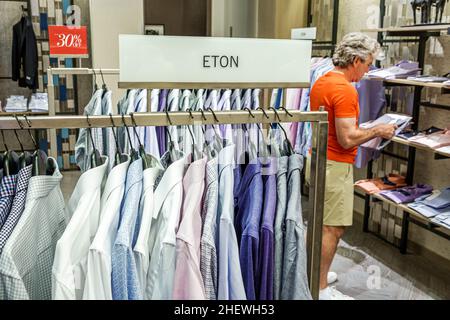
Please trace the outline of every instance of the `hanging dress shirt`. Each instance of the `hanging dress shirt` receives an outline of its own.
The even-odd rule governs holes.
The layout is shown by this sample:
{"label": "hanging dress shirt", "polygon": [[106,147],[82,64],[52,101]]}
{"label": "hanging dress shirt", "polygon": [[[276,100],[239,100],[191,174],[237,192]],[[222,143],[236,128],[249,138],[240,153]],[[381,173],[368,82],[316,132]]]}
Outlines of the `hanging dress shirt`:
{"label": "hanging dress shirt", "polygon": [[257,296],[257,287],[256,282],[257,270],[259,262],[259,244],[260,222],[262,213],[263,195],[263,184],[261,174],[261,164],[257,159],[256,163],[250,163],[245,170],[239,189],[240,190],[238,195],[236,221],[235,223],[237,236],[240,241],[240,260],[245,288],[247,295],[247,299],[251,300],[255,300]]}
{"label": "hanging dress shirt", "polygon": [[208,162],[206,168],[206,181],[205,194],[203,202],[202,215],[203,224],[200,248],[201,253],[200,260],[200,267],[205,289],[205,296],[207,300],[217,300],[217,275],[218,273],[216,240],[217,234],[217,219],[218,197],[218,158],[214,158]]}
{"label": "hanging dress shirt", "polygon": [[[218,111],[231,111],[231,94],[232,94],[231,90],[228,89],[224,91],[218,104]],[[228,125],[220,125],[221,134],[223,138],[227,140],[231,143],[233,138],[232,129],[231,125],[227,124]]]}
{"label": "hanging dress shirt", "polygon": [[140,209],[141,221],[137,240],[133,250],[135,258],[138,278],[141,290],[142,297],[145,297],[145,289],[147,285],[147,280],[150,258],[150,254],[153,248],[153,244],[150,241],[151,226],[153,221],[154,201],[155,203],[154,194],[154,188],[157,177],[163,173],[163,167],[158,163],[157,167],[146,169],[143,173],[143,190]]}
{"label": "hanging dress shirt", "polygon": [[264,191],[263,207],[260,231],[260,247],[258,271],[258,283],[257,285],[258,299],[263,301],[266,300],[273,300],[274,266],[274,226],[277,204],[277,183],[276,179],[278,163],[278,158],[272,157],[264,160],[264,165],[262,169],[262,175]]}
{"label": "hanging dress shirt", "polygon": [[[30,178],[24,211],[19,221],[8,240],[0,256],[0,300],[51,300],[52,294],[52,268],[56,243],[63,233],[66,226],[66,222],[64,209],[65,205],[64,198],[61,191],[60,184],[62,177],[58,169],[56,169],[52,176],[37,176]],[[55,159],[49,158],[53,165],[57,168],[57,163]]]}
{"label": "hanging dress shirt", "polygon": [[[202,153],[205,142],[205,135],[203,131],[204,126],[200,125],[194,125],[196,126],[191,126],[195,139],[198,148]],[[197,92],[193,107],[194,110],[197,111],[204,110],[205,96],[205,91],[207,91],[203,89],[199,89]]]}
{"label": "hanging dress shirt", "polygon": [[88,170],[80,177],[68,203],[67,210],[67,214],[70,220],[64,233],[57,243],[54,262],[52,272],[52,291],[54,300],[82,300],[86,276],[88,251],[91,244],[91,239],[95,236],[98,226],[100,214],[101,186],[109,165],[107,157],[102,157],[103,164],[98,167]]}
{"label": "hanging dress shirt", "polygon": [[274,300],[279,300],[281,292],[282,267],[283,263],[284,240],[285,234],[284,235],[285,226],[285,218],[287,206],[287,177],[289,157],[286,156],[278,158],[277,187],[277,202],[276,215],[274,229],[275,248],[274,265],[275,266],[274,273]]}
{"label": "hanging dress shirt", "polygon": [[[87,171],[90,167],[90,156],[93,150],[92,142],[89,136],[89,130],[84,128],[80,129],[80,130],[78,139],[75,146],[75,153],[76,161],[78,166],[82,172]],[[85,108],[84,112],[84,116],[97,116],[102,115],[102,98],[103,90],[97,90],[93,95],[87,106]],[[103,145],[102,128],[92,128],[91,130],[93,137],[92,136],[96,148],[101,154],[103,151]]]}
{"label": "hanging dress shirt", "polygon": [[130,163],[127,174],[124,197],[121,209],[119,227],[112,252],[112,290],[113,300],[139,300],[143,298],[141,294],[142,290],[139,286],[137,271],[133,250],[136,225],[143,185],[143,166],[142,159],[140,158]]}
{"label": "hanging dress shirt", "polygon": [[[156,130],[156,127],[152,126],[147,126],[149,127],[145,127],[145,138],[142,142],[145,148],[146,153],[151,155],[154,157],[159,159],[161,154],[159,144],[158,138]],[[150,110],[147,109],[147,112],[158,112],[159,96],[159,91],[152,90],[151,93]],[[145,98],[145,102],[147,105],[147,95]]]}
{"label": "hanging dress shirt", "polygon": [[112,270],[111,260],[112,250],[119,224],[121,203],[122,203],[125,187],[127,173],[130,162],[130,155],[122,155],[122,162],[113,168],[108,176],[101,199],[101,209],[99,226],[88,252],[87,274],[83,299],[88,300],[112,300],[111,274]]}
{"label": "hanging dress shirt", "polygon": [[312,299],[308,284],[307,273],[307,255],[305,241],[305,233],[302,215],[301,200],[301,172],[303,168],[303,159],[301,155],[295,154],[289,157],[288,178],[288,191],[287,189],[288,198],[286,218],[285,222],[286,226],[286,232],[284,242],[284,248],[283,265],[281,295],[281,300],[310,300]]}
{"label": "hanging dress shirt", "polygon": [[25,205],[26,197],[29,181],[31,177],[32,173],[32,166],[30,165],[20,170],[17,176],[17,183],[15,195],[12,204],[10,212],[3,226],[4,227],[0,227],[0,255],[7,241],[14,229],[23,213]]}
{"label": "hanging dress shirt", "polygon": [[[286,108],[290,110],[299,110],[302,93],[302,89],[287,89],[286,100],[286,104],[287,104]],[[295,145],[298,127],[298,122],[293,122],[295,123],[287,124],[283,124],[283,125],[286,130],[288,134],[288,138],[292,145]]]}
{"label": "hanging dress shirt", "polygon": [[205,300],[205,292],[202,275],[200,269],[200,245],[202,229],[201,207],[205,186],[205,173],[207,157],[194,162],[190,165],[183,179],[183,205],[181,221],[177,232],[176,249],[177,254],[176,265],[174,280],[174,289],[173,298],[176,300]]}
{"label": "hanging dress shirt", "polygon": [[[232,143],[236,145],[235,154],[235,163],[240,165],[240,160],[245,151],[244,147],[245,145],[245,135],[243,130],[243,126],[240,124],[232,125]],[[236,89],[232,91],[231,100],[231,110],[237,111],[242,109],[241,94],[242,91],[240,89]]]}
{"label": "hanging dress shirt", "polygon": [[151,256],[147,281],[146,295],[145,299],[154,300],[171,300],[173,297],[173,288],[176,258],[176,236],[180,219],[183,197],[183,184],[182,184],[187,158],[179,154],[182,158],[168,166],[168,160],[169,156],[167,152],[160,162],[166,170],[157,185],[155,192],[155,203],[154,207],[153,218],[150,235],[153,248]]}
{"label": "hanging dress shirt", "polygon": [[4,176],[2,179],[0,189],[0,228],[2,228],[7,219],[10,212],[15,193],[16,189],[17,179],[17,175],[12,175],[8,176]]}
{"label": "hanging dress shirt", "polygon": [[[104,155],[108,156],[109,160],[108,173],[110,172],[114,165],[114,161],[116,152],[116,145],[114,136],[113,132],[114,128],[102,128],[103,142],[103,148],[104,146],[103,153]],[[112,91],[107,91],[104,95],[102,101],[102,115],[109,116],[109,114],[113,114],[112,99]]]}
{"label": "hanging dress shirt", "polygon": [[[124,147],[122,151],[124,153],[125,153],[129,154],[131,150],[132,147],[136,148],[136,142],[135,135],[132,128],[129,128],[121,127],[121,130],[118,131],[123,135]],[[128,92],[127,98],[124,102],[121,112],[122,115],[122,113],[127,115],[135,112],[135,106],[136,96],[138,95],[139,91],[140,90],[133,89]],[[129,131],[130,135],[130,140],[129,138],[128,140],[127,130]],[[131,144],[130,146],[130,141],[131,139]]]}
{"label": "hanging dress shirt", "polygon": [[233,171],[235,146],[231,145],[221,150],[219,154],[219,201],[218,208],[219,230],[219,237],[218,241],[219,245],[218,292],[218,300],[245,300],[246,297],[239,258],[239,253],[238,242],[235,230],[233,226],[234,220],[234,176]]}
{"label": "hanging dress shirt", "polygon": [[[178,126],[178,132],[179,140],[182,151],[186,154],[191,154],[193,151],[192,144],[197,142],[191,140],[192,138],[187,125]],[[195,104],[195,97],[190,90],[183,90],[182,96],[180,100],[180,106],[179,110],[185,112],[189,109],[193,109]],[[191,125],[191,131],[193,130]]]}

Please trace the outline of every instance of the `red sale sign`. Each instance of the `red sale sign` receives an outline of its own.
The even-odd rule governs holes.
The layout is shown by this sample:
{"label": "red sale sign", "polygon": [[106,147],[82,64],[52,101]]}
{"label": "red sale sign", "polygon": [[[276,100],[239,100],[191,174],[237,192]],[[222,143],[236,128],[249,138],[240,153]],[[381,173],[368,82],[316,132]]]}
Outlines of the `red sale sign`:
{"label": "red sale sign", "polygon": [[59,26],[48,26],[49,36],[50,56],[55,57],[88,57],[87,32],[87,27]]}

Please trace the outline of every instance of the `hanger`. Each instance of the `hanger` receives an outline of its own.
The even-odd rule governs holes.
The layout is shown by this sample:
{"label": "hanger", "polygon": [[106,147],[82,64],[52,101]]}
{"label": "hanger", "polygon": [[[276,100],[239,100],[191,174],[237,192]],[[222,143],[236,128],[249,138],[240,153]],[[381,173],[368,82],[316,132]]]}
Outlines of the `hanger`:
{"label": "hanger", "polygon": [[86,118],[88,125],[88,134],[89,134],[93,149],[93,151],[91,155],[90,156],[90,161],[91,169],[94,168],[98,167],[102,162],[100,154],[95,145],[92,132],[92,126],[90,122],[89,116],[90,115],[86,114]]}
{"label": "hanger", "polygon": [[212,125],[212,127],[214,134],[214,147],[219,153],[226,145],[226,141],[223,140],[217,130],[216,126],[218,124],[220,123],[214,111],[210,106],[207,110],[208,111],[212,113],[216,125],[214,125]]}
{"label": "hanger", "polygon": [[[249,160],[252,160],[258,157],[258,154],[256,146],[252,140],[250,135],[248,136],[249,142],[248,147],[250,148],[249,153]],[[248,107],[246,107],[242,110],[248,111],[249,114],[253,119],[256,118],[254,114],[252,112]],[[243,125],[244,127],[246,132],[248,133],[248,129],[246,125],[244,123]],[[258,129],[260,129],[259,125],[257,125],[258,127]],[[247,163],[246,161],[245,163]]]}
{"label": "hanger", "polygon": [[130,153],[131,158],[131,162],[133,162],[139,159],[139,155],[137,151],[134,148],[131,140],[131,136],[130,135],[128,126],[126,124],[124,116],[125,116],[123,112],[121,115],[122,117],[122,121],[124,126],[126,130],[127,136],[130,144],[131,154]]}
{"label": "hanger", "polygon": [[[169,157],[169,163],[172,163],[178,160],[179,160],[178,154],[176,148],[175,149],[175,144],[170,133],[170,131],[166,125],[166,131],[169,137],[169,143],[168,147]],[[167,106],[166,105],[165,112],[166,116],[170,126],[173,126],[173,123],[170,118]]]}
{"label": "hanger", "polygon": [[3,130],[0,130],[0,132],[2,136],[3,143],[5,147],[5,152],[3,156],[3,163],[2,161],[4,176],[10,176],[15,173],[14,172],[14,161],[12,153],[9,149],[5,139]]}
{"label": "hanger", "polygon": [[116,150],[114,162],[114,166],[116,166],[122,163],[122,151],[121,151],[117,136],[115,131],[116,127],[111,113],[109,113],[110,118],[112,126],[112,128],[111,128],[114,138],[116,146]]}
{"label": "hanger", "polygon": [[[25,151],[23,146],[22,142],[21,142],[16,130],[14,130],[15,135],[19,143],[21,151],[22,152],[19,157],[19,166],[18,170],[24,169],[26,167],[31,164],[31,158],[29,153]],[[15,118],[18,123],[21,130],[24,130],[24,128],[22,124],[18,118],[17,115],[14,115]]]}
{"label": "hanger", "polygon": [[136,129],[137,125],[134,117],[134,113],[130,114],[133,126],[133,129],[138,141],[139,145],[139,154],[142,159],[143,163],[143,170],[145,170],[149,168],[153,168],[157,166],[158,164],[158,160],[154,157],[151,155],[146,153],[145,148],[142,144],[139,137]]}
{"label": "hanger", "polygon": [[[272,149],[271,143],[266,141],[265,137],[260,125],[258,123],[257,126],[261,135],[262,140],[263,144],[263,151],[261,156],[265,158],[265,157],[269,157],[271,154],[271,147]],[[263,114],[266,119],[270,119],[270,118],[264,109],[260,107],[259,107],[255,110],[261,110]]]}
{"label": "hanger", "polygon": [[[205,125],[202,126],[203,137],[204,136],[205,137],[203,147],[204,153],[205,151],[207,155],[209,160],[215,158],[217,155],[216,149],[214,147],[214,141],[211,143],[210,143],[206,140],[206,136]],[[202,118],[205,122],[207,119],[203,109],[201,108],[199,108],[200,113],[201,112]],[[194,119],[193,115],[191,113],[191,119]]]}
{"label": "hanger", "polygon": [[106,84],[104,80],[103,74],[101,69],[100,68],[100,72],[102,80],[102,89],[103,91],[102,96],[102,100],[108,91],[107,85]]}
{"label": "hanger", "polygon": [[32,161],[32,176],[48,175],[52,175],[56,169],[55,163],[53,161],[49,161],[47,156],[45,152],[41,151],[31,131],[32,125],[30,120],[24,115],[25,120],[28,126],[27,130],[33,143],[35,150],[31,157]]}
{"label": "hanger", "polygon": [[[294,154],[295,153],[291,143],[289,139],[285,130],[281,124],[281,119],[276,109],[272,107],[270,107],[269,110],[273,110],[278,120],[277,125],[282,131],[284,136],[283,145],[280,149],[283,156],[290,156]],[[288,110],[284,108],[282,108],[285,110]]]}
{"label": "hanger", "polygon": [[[186,125],[187,128],[190,134],[192,141],[193,159],[195,161],[196,161],[202,158],[202,153],[198,148],[195,142],[196,141],[192,132],[191,127],[190,125]],[[191,119],[194,119],[194,117],[192,113],[192,110],[193,109],[189,108],[185,111],[189,112],[189,115]]]}
{"label": "hanger", "polygon": [[94,94],[98,89],[97,81],[96,77],[96,73],[94,69],[92,69],[92,70],[94,77]]}

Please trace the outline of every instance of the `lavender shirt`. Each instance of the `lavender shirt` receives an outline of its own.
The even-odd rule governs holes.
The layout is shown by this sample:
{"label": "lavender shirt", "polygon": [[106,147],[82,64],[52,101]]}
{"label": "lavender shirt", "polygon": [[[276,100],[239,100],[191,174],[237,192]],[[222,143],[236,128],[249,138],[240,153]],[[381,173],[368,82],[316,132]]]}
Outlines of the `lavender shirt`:
{"label": "lavender shirt", "polygon": [[433,187],[429,185],[418,184],[414,186],[410,186],[394,190],[380,192],[380,194],[398,204],[403,203],[408,203],[412,202],[421,197],[425,195],[431,194],[433,190]]}
{"label": "lavender shirt", "polygon": [[263,213],[260,232],[260,251],[258,273],[258,283],[259,281],[258,296],[259,300],[274,300],[274,274],[275,254],[274,249],[275,245],[274,232],[274,226],[277,204],[277,178],[278,158],[269,158],[268,161],[268,165],[263,166],[262,171],[263,187],[264,185]]}

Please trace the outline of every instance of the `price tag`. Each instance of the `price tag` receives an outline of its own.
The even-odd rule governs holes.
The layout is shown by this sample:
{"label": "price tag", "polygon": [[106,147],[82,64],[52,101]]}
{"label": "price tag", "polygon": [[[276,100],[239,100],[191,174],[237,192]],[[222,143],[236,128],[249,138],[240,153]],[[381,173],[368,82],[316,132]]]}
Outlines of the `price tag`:
{"label": "price tag", "polygon": [[84,58],[88,58],[87,32],[87,28],[85,27],[52,26],[49,26],[49,32],[50,54],[51,57],[61,57]]}

